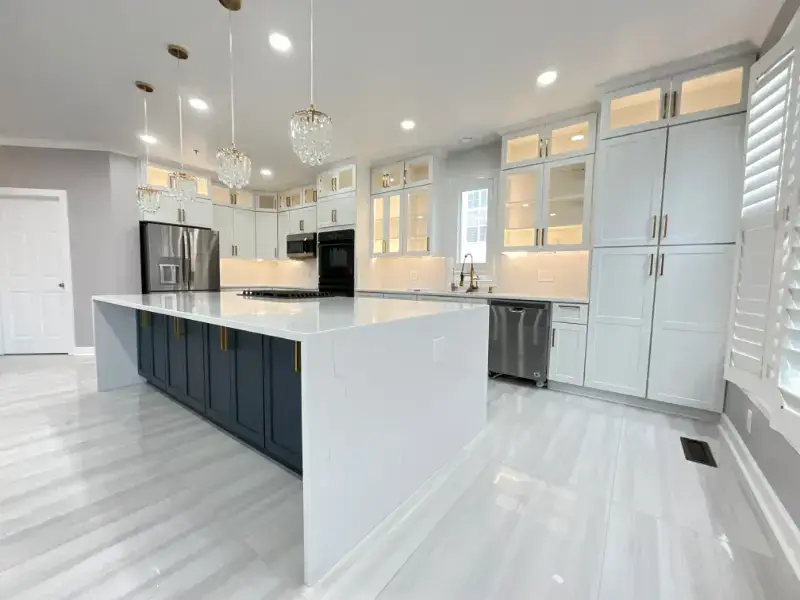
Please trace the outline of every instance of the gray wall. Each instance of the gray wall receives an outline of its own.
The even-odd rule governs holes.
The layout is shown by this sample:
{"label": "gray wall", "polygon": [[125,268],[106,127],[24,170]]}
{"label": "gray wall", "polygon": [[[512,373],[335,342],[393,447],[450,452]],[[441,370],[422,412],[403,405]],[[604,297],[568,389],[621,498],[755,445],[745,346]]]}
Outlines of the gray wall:
{"label": "gray wall", "polygon": [[[731,382],[727,384],[724,413],[728,416],[772,487],[795,522],[800,526],[800,454],[785,439],[781,434],[772,429],[763,413],[754,405],[743,391]],[[746,421],[748,408],[753,411],[751,433],[747,434]]]}
{"label": "gray wall", "polygon": [[67,191],[75,320],[76,346],[93,346],[91,295],[104,293],[136,293],[140,292],[138,246],[138,215],[135,202],[136,160],[105,152],[13,147],[0,147],[0,187],[34,188],[63,190]]}

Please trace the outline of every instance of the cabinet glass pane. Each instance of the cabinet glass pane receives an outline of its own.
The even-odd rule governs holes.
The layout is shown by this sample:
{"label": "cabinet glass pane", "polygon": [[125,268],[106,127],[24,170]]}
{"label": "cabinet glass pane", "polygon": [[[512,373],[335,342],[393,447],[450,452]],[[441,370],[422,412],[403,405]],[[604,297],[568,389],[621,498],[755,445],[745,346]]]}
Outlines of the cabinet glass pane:
{"label": "cabinet glass pane", "polygon": [[211,194],[212,202],[223,205],[230,205],[230,191],[226,188],[214,185],[212,185],[211,190]]}
{"label": "cabinet glass pane", "polygon": [[287,208],[299,207],[301,204],[301,190],[290,192],[287,196],[286,200],[286,204]]}
{"label": "cabinet glass pane", "polygon": [[276,210],[276,197],[273,195],[259,195],[258,198],[258,209],[267,209]]}
{"label": "cabinet glass pane", "polygon": [[146,168],[147,183],[152,186],[165,188],[169,188],[169,177],[170,171],[148,165]]}
{"label": "cabinet glass pane", "polygon": [[253,194],[244,190],[240,190],[234,193],[236,206],[249,209],[253,208]]}
{"label": "cabinet glass pane", "polygon": [[401,212],[401,195],[389,195],[389,231],[387,244],[389,253],[400,253],[400,247]]}
{"label": "cabinet glass pane", "polygon": [[552,130],[548,151],[548,156],[552,156],[562,154],[587,150],[590,142],[589,137],[589,122],[587,121]]}
{"label": "cabinet glass pane", "polygon": [[515,163],[533,160],[540,158],[540,138],[539,134],[532,134],[511,139],[506,142],[506,163]]}
{"label": "cabinet glass pane", "polygon": [[429,180],[431,176],[430,171],[430,166],[431,162],[429,157],[424,157],[406,163],[406,171],[405,176],[406,184],[411,185]]}
{"label": "cabinet glass pane", "polygon": [[208,197],[209,193],[209,182],[207,178],[198,177],[197,182],[197,194],[203,196]]}
{"label": "cabinet glass pane", "polygon": [[429,217],[430,213],[429,206],[429,190],[425,189],[420,189],[408,192],[407,219],[407,246],[406,250],[409,252],[426,252],[430,250],[429,243]]}
{"label": "cabinet glass pane", "polygon": [[340,170],[337,175],[338,179],[337,184],[337,190],[355,187],[355,168],[351,166]]}
{"label": "cabinet glass pane", "polygon": [[402,160],[400,162],[377,168],[372,171],[372,180],[371,182],[372,190],[380,192],[382,189],[402,187],[404,174],[405,164]]}
{"label": "cabinet glass pane", "polygon": [[531,171],[507,175],[505,188],[504,247],[535,246],[535,216],[538,212],[541,192],[541,170]]}
{"label": "cabinet glass pane", "polygon": [[586,171],[586,166],[583,162],[555,167],[549,170],[549,180],[546,199],[547,203],[547,217],[546,244],[551,245],[578,245],[583,243],[584,199]]}
{"label": "cabinet glass pane", "polygon": [[742,98],[744,67],[739,67],[734,69],[707,75],[684,81],[681,86],[679,106],[679,114],[683,115],[740,104]]}
{"label": "cabinet glass pane", "polygon": [[661,87],[650,90],[614,99],[610,103],[609,113],[610,119],[610,128],[614,130],[660,120],[662,113],[662,100]]}
{"label": "cabinet glass pane", "polygon": [[304,188],[303,193],[303,205],[310,205],[315,204],[317,200],[316,191],[314,188]]}
{"label": "cabinet glass pane", "polygon": [[373,206],[373,254],[382,254],[384,251],[384,210],[385,198],[381,197],[372,198]]}

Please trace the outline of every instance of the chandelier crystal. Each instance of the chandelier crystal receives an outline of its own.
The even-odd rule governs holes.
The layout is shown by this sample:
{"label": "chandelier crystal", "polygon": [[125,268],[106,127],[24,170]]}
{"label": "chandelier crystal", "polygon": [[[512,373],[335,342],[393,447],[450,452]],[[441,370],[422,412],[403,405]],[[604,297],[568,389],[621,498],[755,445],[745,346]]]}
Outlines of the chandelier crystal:
{"label": "chandelier crystal", "polygon": [[323,164],[331,155],[332,145],[332,120],[330,116],[315,109],[314,102],[314,51],[313,40],[314,36],[313,15],[313,0],[311,0],[310,11],[310,108],[295,112],[290,121],[290,134],[293,150],[303,163],[315,166]]}
{"label": "chandelier crystal", "polygon": [[180,158],[181,164],[179,170],[171,172],[169,176],[170,196],[176,200],[180,206],[188,202],[193,202],[196,200],[197,188],[197,178],[186,171],[183,164],[184,156],[183,129],[181,83],[181,73],[180,69],[181,61],[188,59],[188,50],[181,46],[172,44],[168,46],[168,51],[170,55],[177,59],[178,114],[180,147]]}
{"label": "chandelier crystal", "polygon": [[[137,186],[136,194],[138,207],[142,212],[151,214],[157,212],[160,206],[161,200],[161,191],[144,183]],[[136,88],[145,93],[144,98],[144,132],[143,137],[148,138],[149,134],[148,129],[147,106],[147,94],[151,93],[155,90],[152,85],[141,81],[135,81]],[[145,143],[145,167],[142,172],[146,173],[149,162],[149,144]]]}
{"label": "chandelier crystal", "polygon": [[216,154],[217,165],[216,170],[217,178],[230,189],[241,189],[250,182],[251,174],[251,160],[247,154],[236,148],[235,139],[235,87],[234,82],[233,57],[232,12],[241,9],[241,0],[220,0],[221,4],[229,11],[229,65],[230,87],[231,123],[231,135],[232,141],[231,145],[218,150]]}

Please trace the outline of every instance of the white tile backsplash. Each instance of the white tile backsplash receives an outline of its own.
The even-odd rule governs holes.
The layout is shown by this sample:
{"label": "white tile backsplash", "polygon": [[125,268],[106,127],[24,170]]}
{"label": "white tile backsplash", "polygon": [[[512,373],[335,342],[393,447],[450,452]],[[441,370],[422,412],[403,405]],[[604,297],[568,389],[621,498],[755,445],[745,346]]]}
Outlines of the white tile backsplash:
{"label": "white tile backsplash", "polygon": [[282,261],[268,260],[264,261],[235,259],[221,259],[220,266],[221,287],[295,287],[316,289],[318,285],[317,261],[313,260],[288,260]]}

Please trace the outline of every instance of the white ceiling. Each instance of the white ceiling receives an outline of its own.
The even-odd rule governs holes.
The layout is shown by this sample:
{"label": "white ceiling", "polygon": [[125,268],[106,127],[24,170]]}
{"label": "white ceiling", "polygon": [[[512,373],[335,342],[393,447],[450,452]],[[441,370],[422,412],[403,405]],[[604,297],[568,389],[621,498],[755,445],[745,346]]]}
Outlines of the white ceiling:
{"label": "white ceiling", "polygon": [[[334,158],[356,156],[377,159],[423,148],[455,145],[463,135],[479,138],[504,127],[595,101],[599,83],[639,70],[747,40],[760,45],[783,0],[606,0],[602,1],[482,0],[316,0],[316,105],[335,119]],[[200,149],[197,158],[187,149],[187,164],[213,169],[213,151],[229,142],[227,47],[227,13],[216,0],[6,0],[0,9],[0,139],[40,139],[108,148],[139,155],[143,148],[136,135],[142,130],[141,94],[132,85],[137,78],[153,83],[149,128],[162,142],[152,150],[155,155],[177,161],[176,63],[166,52],[166,43],[180,43],[190,50],[190,60],[184,64],[184,93],[204,98],[213,107],[206,115],[185,109],[186,147]],[[253,188],[275,189],[312,179],[312,172],[293,155],[288,137],[288,117],[308,104],[308,2],[301,0],[244,0],[242,10],[234,15],[237,90],[238,146],[252,155],[254,169]],[[267,42],[269,32],[278,30],[289,36],[295,46],[290,56],[276,54]],[[549,89],[536,89],[535,77],[546,68],[557,68],[560,79]],[[398,124],[407,117],[416,121],[417,129],[404,133]],[[262,181],[257,169],[267,166],[276,174],[271,181]]]}

